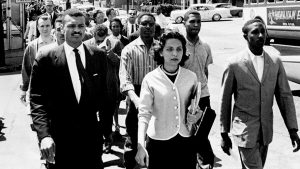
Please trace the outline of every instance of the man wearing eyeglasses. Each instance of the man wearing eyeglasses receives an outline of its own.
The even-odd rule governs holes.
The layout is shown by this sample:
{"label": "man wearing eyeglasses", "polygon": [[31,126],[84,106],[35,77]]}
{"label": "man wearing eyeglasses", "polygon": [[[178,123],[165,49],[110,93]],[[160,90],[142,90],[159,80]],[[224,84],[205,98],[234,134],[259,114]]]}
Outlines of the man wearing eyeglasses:
{"label": "man wearing eyeglasses", "polygon": [[136,24],[137,12],[135,9],[130,9],[128,13],[128,19],[123,28],[122,33],[122,34],[128,38],[129,38],[130,34],[131,34],[137,31],[138,29],[138,24]]}

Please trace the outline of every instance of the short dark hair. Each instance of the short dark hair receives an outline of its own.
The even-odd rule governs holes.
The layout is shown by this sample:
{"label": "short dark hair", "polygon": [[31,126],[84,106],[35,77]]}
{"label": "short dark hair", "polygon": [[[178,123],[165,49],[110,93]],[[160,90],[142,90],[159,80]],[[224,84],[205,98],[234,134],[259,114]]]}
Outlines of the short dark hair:
{"label": "short dark hair", "polygon": [[106,15],[107,17],[112,14],[110,13],[115,10],[112,8],[110,8],[106,10]]}
{"label": "short dark hair", "polygon": [[85,15],[79,10],[75,8],[73,8],[66,10],[63,14],[62,20],[63,22],[61,23],[65,24],[65,17],[68,15],[72,17],[81,17],[81,16],[85,18]]}
{"label": "short dark hair", "polygon": [[118,18],[113,18],[111,22],[110,20],[109,28],[111,31],[112,27],[112,22],[118,22],[120,24],[121,32],[123,28],[123,26],[121,20]]}
{"label": "short dark hair", "polygon": [[108,28],[103,24],[97,24],[97,26],[96,24],[93,30],[94,36],[95,37],[97,35],[101,37],[102,37],[108,34]]}
{"label": "short dark hair", "polygon": [[247,34],[249,30],[248,31],[248,26],[252,24],[253,23],[254,23],[258,22],[263,24],[264,25],[265,25],[263,21],[260,19],[256,19],[258,18],[254,19],[251,19],[246,22],[242,28],[242,32],[245,34]]}
{"label": "short dark hair", "polygon": [[136,14],[137,14],[137,10],[133,8],[130,8],[132,9],[128,9],[134,11],[135,13]]}
{"label": "short dark hair", "polygon": [[139,14],[137,18],[137,23],[140,24],[141,18],[144,16],[149,16],[153,18],[154,20],[155,21],[156,21],[155,17],[153,17],[155,16],[150,13],[146,12],[143,12]]}
{"label": "short dark hair", "polygon": [[103,13],[104,14],[102,10],[96,10],[93,15],[93,17],[95,20],[97,16],[98,14],[99,13]]}
{"label": "short dark hair", "polygon": [[159,39],[159,44],[156,44],[155,51],[154,60],[158,63],[156,64],[160,65],[164,63],[164,59],[160,54],[161,51],[162,53],[164,46],[165,48],[166,41],[169,39],[179,39],[177,40],[181,41],[183,49],[183,55],[181,60],[179,64],[181,66],[183,66],[185,62],[188,58],[188,56],[186,54],[186,41],[183,35],[181,34],[177,31],[171,30],[169,30],[164,33],[163,33]]}
{"label": "short dark hair", "polygon": [[[55,23],[59,22],[62,23],[62,21],[63,13],[59,13],[57,16],[56,20],[55,18]],[[55,25],[54,24],[54,26],[55,26]]]}
{"label": "short dark hair", "polygon": [[187,21],[189,18],[190,13],[191,14],[198,15],[201,17],[201,15],[198,11],[194,10],[191,10],[187,11],[184,15],[184,21]]}
{"label": "short dark hair", "polygon": [[36,24],[38,27],[38,23],[40,19],[45,20],[50,20],[50,23],[53,27],[51,17],[45,13],[37,17]]}

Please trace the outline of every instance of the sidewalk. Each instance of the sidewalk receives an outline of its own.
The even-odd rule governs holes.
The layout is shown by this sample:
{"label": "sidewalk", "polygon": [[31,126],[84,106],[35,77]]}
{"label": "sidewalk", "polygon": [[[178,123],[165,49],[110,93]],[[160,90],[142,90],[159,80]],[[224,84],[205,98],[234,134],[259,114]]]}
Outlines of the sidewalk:
{"label": "sidewalk", "polygon": [[[31,121],[26,109],[21,103],[19,99],[19,86],[21,79],[20,73],[6,73],[5,75],[1,74],[0,79],[0,117],[4,117],[4,123],[7,128],[3,129],[5,136],[0,138],[0,169],[40,169],[39,151],[37,145],[37,139],[35,133],[31,131],[29,124]],[[293,153],[290,139],[282,118],[279,112],[275,101],[274,103],[274,134],[273,141],[269,146],[267,161],[264,169],[278,169],[282,168],[291,169],[300,169],[300,152]],[[222,73],[216,68],[216,64],[210,67],[210,73],[209,85],[211,93],[211,105],[216,110],[217,116],[209,136],[215,156],[215,169],[241,169],[241,167],[238,153],[235,145],[233,145],[233,156],[227,156],[222,150],[220,146],[219,113],[219,104],[220,82]],[[111,147],[113,151],[109,154],[104,154],[103,157],[104,164],[106,169],[124,169],[123,163],[123,150],[124,139]],[[126,115],[124,111],[119,113],[119,122],[121,126],[121,134],[125,136],[125,119]],[[300,110],[300,97],[293,97],[297,108],[295,109]],[[297,117],[299,123],[300,121],[300,112],[298,110]],[[120,107],[125,107],[124,102]]]}

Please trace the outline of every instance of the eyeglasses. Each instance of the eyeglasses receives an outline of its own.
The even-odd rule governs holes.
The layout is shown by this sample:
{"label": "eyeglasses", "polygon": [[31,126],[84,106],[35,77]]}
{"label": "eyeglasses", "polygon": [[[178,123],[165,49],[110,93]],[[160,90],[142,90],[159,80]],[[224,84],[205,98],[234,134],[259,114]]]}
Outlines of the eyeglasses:
{"label": "eyeglasses", "polygon": [[135,13],[129,13],[129,15],[135,16],[137,14]]}

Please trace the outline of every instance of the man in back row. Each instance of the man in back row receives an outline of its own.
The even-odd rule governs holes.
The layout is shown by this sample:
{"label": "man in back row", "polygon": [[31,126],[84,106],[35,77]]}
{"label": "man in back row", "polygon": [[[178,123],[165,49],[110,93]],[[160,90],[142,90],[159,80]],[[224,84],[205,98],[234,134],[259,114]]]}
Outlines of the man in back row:
{"label": "man in back row", "polygon": [[153,49],[155,41],[154,39],[155,31],[155,18],[152,14],[148,13],[143,13],[138,16],[137,21],[139,25],[139,31],[140,33],[138,38],[130,43],[122,50],[120,68],[119,74],[120,80],[120,86],[121,92],[127,96],[130,100],[129,109],[125,121],[126,127],[126,131],[128,136],[125,142],[124,149],[124,164],[127,169],[131,169],[135,168],[137,164],[135,160],[135,156],[137,152],[137,143],[138,121],[138,116],[137,118],[139,103],[139,95],[142,81],[145,75],[157,67],[156,63],[153,58],[154,56],[154,49]]}
{"label": "man in back row", "polygon": [[[203,112],[206,107],[210,108],[210,97],[208,85],[208,66],[213,63],[212,55],[211,50],[209,45],[200,39],[199,34],[201,27],[201,16],[199,12],[194,10],[190,10],[185,13],[184,18],[184,22],[186,34],[185,38],[187,42],[186,45],[187,51],[187,55],[189,55],[189,59],[185,62],[184,67],[196,73],[198,79],[201,83],[201,98],[199,104],[199,106]],[[198,144],[197,149],[198,156],[198,161],[197,165],[200,165],[203,169],[206,165],[208,168],[213,167],[214,159],[214,155],[208,138],[203,138],[201,143]]]}
{"label": "man in back row", "polygon": [[22,103],[27,104],[26,94],[28,90],[29,86],[31,71],[33,63],[36,57],[36,55],[39,49],[44,46],[55,42],[55,40],[51,33],[52,28],[51,23],[51,19],[48,15],[44,14],[43,14],[37,18],[37,26],[39,33],[40,31],[40,36],[36,39],[30,42],[29,43],[24,52],[21,74],[22,74],[22,83],[20,87],[22,91],[21,98]]}

